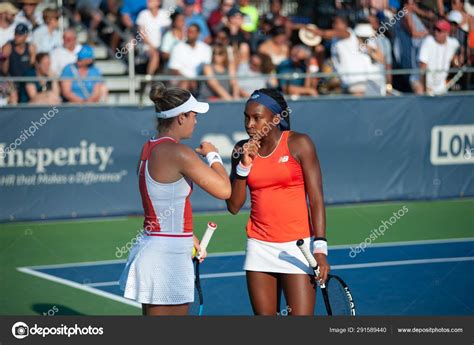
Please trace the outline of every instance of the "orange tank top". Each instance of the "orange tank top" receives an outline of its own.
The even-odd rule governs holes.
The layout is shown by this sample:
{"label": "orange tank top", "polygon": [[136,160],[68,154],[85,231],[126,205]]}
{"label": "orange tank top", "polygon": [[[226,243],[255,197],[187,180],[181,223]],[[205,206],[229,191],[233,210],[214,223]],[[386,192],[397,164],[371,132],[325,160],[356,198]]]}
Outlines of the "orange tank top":
{"label": "orange tank top", "polygon": [[257,156],[254,160],[252,168],[247,180],[251,195],[251,212],[246,229],[249,238],[272,242],[287,242],[311,236],[311,231],[302,167],[291,154],[287,142],[290,131],[283,131],[280,140],[275,149],[268,157]]}

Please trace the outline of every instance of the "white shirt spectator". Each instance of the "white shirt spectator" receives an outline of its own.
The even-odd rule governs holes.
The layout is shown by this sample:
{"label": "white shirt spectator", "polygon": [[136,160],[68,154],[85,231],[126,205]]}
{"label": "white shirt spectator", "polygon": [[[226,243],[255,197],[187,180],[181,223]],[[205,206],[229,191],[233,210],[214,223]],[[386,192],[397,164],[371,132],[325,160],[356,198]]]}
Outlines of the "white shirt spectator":
{"label": "white shirt spectator", "polygon": [[59,47],[55,49],[50,53],[51,63],[50,70],[53,75],[60,76],[65,66],[77,62],[77,53],[82,49],[82,45],[78,44],[73,51],[71,51],[63,47]]}
{"label": "white shirt spectator", "polygon": [[15,26],[13,25],[11,25],[7,28],[0,28],[0,48],[8,42],[14,39],[14,34]]}
{"label": "white shirt spectator", "polygon": [[342,74],[345,73],[359,73],[367,71],[368,61],[370,64],[370,58],[365,54],[361,53],[358,39],[352,30],[350,30],[350,35],[348,38],[335,40],[331,48],[331,55],[336,71],[341,74],[340,78],[345,86],[350,86],[359,83],[364,83],[368,80],[368,76],[363,74],[352,75]]}
{"label": "white shirt spectator", "polygon": [[444,70],[440,72],[428,72],[426,75],[426,86],[427,92],[431,92],[435,94],[442,94],[447,92],[446,87],[446,79],[448,75],[446,71],[450,69],[451,62],[460,45],[458,41],[452,37],[448,37],[446,42],[443,44],[438,43],[431,35],[424,39],[420,48],[419,61],[426,64],[428,70]]}
{"label": "white shirt spectator", "polygon": [[137,25],[143,30],[144,30],[147,37],[155,48],[159,48],[160,47],[162,35],[165,29],[171,25],[171,20],[168,11],[159,10],[155,17],[148,8],[139,13],[137,20]]}
{"label": "white shirt spectator", "polygon": [[54,49],[62,45],[62,41],[61,36],[59,30],[54,30],[50,33],[45,23],[33,31],[32,42],[36,45],[38,53],[50,53]]}
{"label": "white shirt spectator", "polygon": [[[23,23],[28,26],[28,27],[30,31],[30,34],[33,29],[33,25],[32,24],[26,17],[23,11],[22,9],[15,17],[13,25],[15,26],[20,23]],[[38,26],[44,24],[42,10],[41,10],[38,5],[34,13],[34,17]]]}
{"label": "white shirt spectator", "polygon": [[184,76],[188,78],[193,78],[201,74],[203,66],[206,64],[210,64],[212,60],[212,50],[209,45],[201,41],[197,41],[194,47],[185,42],[178,43],[172,50],[169,63],[169,68],[177,70]]}
{"label": "white shirt spectator", "polygon": [[[367,83],[365,95],[368,96],[386,96],[386,88],[385,75],[384,73],[385,69],[385,65],[376,61],[371,58],[367,52],[364,52],[364,59],[367,66],[365,70],[371,74],[367,74]],[[378,43],[378,39],[374,40],[370,40],[367,42],[367,46],[376,49],[379,47]]]}
{"label": "white shirt spectator", "polygon": [[174,36],[173,31],[170,29],[164,34],[160,49],[163,53],[167,53],[170,54],[173,48],[180,42],[184,42],[184,40],[180,40]]}

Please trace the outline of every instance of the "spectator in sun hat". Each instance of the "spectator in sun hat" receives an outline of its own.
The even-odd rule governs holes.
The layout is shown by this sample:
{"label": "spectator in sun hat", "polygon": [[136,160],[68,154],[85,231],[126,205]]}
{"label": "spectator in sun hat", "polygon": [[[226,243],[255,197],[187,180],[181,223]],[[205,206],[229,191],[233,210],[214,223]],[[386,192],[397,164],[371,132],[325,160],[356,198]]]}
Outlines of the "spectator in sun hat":
{"label": "spectator in sun hat", "polygon": [[38,4],[42,2],[41,0],[22,0],[18,2],[20,2],[21,6],[21,11],[16,15],[15,20],[15,24],[23,23],[26,24],[30,32],[32,31],[43,23],[42,12],[38,10]]}
{"label": "spectator in sun hat", "polygon": [[75,80],[63,80],[61,83],[61,89],[63,97],[69,102],[74,103],[97,103],[101,98],[103,92],[102,88],[103,84],[102,80],[87,78],[97,78],[102,77],[101,72],[93,65],[94,59],[94,55],[93,50],[90,46],[84,45],[78,53],[77,56],[77,62],[67,65],[64,69],[61,75],[61,78],[79,78]]}
{"label": "spectator in sun hat", "polygon": [[451,30],[451,26],[449,22],[445,20],[440,20],[436,22],[433,35],[429,35],[422,43],[419,56],[419,68],[423,70],[427,70],[426,76],[423,76],[421,85],[426,93],[431,94],[439,95],[447,92],[446,87],[446,79],[448,75],[447,71],[450,67],[455,57],[460,45],[456,39],[448,36]]}
{"label": "spectator in sun hat", "polygon": [[0,48],[9,41],[13,40],[14,36],[14,32],[15,26],[13,23],[15,15],[18,13],[18,9],[9,2],[0,3]]}

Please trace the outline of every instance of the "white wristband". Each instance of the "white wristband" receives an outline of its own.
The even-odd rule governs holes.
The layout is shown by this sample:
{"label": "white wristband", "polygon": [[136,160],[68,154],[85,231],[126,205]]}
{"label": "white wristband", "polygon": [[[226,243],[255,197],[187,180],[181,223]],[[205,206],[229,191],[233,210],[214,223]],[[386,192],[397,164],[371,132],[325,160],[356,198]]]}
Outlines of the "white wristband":
{"label": "white wristband", "polygon": [[313,250],[313,254],[320,253],[321,253],[327,256],[328,254],[327,242],[323,240],[317,240],[313,242],[314,247]]}
{"label": "white wristband", "polygon": [[251,170],[252,165],[248,166],[244,166],[241,161],[239,163],[236,167],[236,172],[238,176],[243,177],[247,177],[249,174]]}
{"label": "white wristband", "polygon": [[210,153],[206,154],[206,158],[208,162],[209,166],[213,166],[211,165],[217,162],[223,165],[223,162],[219,154],[220,153],[214,152],[208,152]]}

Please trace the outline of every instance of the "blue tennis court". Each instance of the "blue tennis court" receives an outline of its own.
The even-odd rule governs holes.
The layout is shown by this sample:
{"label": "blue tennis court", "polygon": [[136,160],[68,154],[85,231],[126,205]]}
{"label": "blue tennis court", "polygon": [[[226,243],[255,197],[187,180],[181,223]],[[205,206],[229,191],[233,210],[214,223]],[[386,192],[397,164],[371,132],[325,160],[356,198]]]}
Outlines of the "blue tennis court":
{"label": "blue tennis court", "polygon": [[[474,239],[463,239],[405,242],[373,245],[353,258],[349,255],[350,246],[337,246],[331,248],[329,257],[333,273],[341,276],[351,288],[356,303],[358,315],[474,315],[474,278]],[[205,315],[251,315],[252,311],[247,294],[245,274],[242,270],[244,256],[242,252],[228,252],[230,253],[211,254],[201,266],[201,275],[205,301]],[[123,298],[117,283],[125,264],[124,260],[82,263],[71,263],[58,265],[23,267],[17,268],[19,271],[93,293],[111,299],[139,307],[138,303]],[[317,314],[321,314],[324,310],[319,297]]]}

